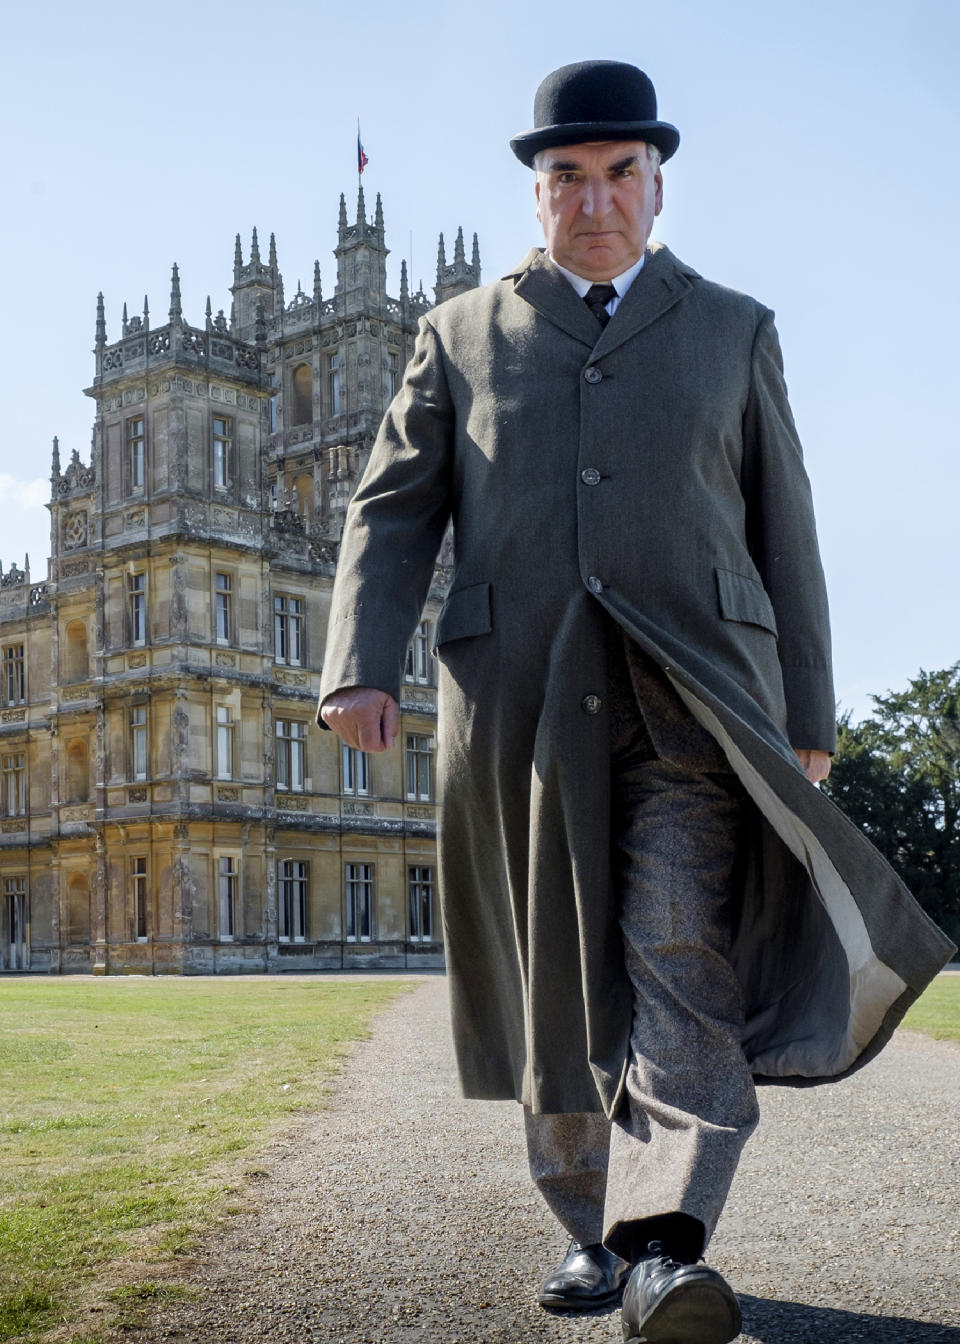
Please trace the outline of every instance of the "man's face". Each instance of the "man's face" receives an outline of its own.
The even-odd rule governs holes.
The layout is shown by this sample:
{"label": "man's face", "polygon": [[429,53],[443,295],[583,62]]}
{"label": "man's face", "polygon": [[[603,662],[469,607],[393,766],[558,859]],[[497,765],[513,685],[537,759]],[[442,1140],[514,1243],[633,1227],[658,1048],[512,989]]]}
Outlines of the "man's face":
{"label": "man's face", "polygon": [[629,268],[642,257],[655,219],[662,207],[662,176],[648,158],[645,143],[620,141],[581,144],[545,150],[538,162],[536,189],[537,207],[549,253],[557,263],[593,282],[608,281]]}

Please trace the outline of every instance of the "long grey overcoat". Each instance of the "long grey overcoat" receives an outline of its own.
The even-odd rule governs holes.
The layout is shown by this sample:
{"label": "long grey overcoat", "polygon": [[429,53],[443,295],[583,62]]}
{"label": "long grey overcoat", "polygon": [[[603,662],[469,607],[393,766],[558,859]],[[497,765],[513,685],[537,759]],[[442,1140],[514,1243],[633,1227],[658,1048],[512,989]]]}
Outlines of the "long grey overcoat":
{"label": "long grey overcoat", "polygon": [[807,478],[787,399],[772,314],[752,299],[709,283],[662,247],[654,249],[605,330],[539,250],[504,279],[444,303],[425,317],[402,390],[390,408],[348,516],[335,588],[320,697],[349,684],[375,686],[398,697],[405,646],[420,616],[444,528],[453,517],[456,556],[452,589],[438,621],[439,694],[440,876],[456,1050],[464,1091],[475,1098],[517,1098],[538,1111],[615,1110],[624,1085],[632,1005],[609,870],[609,778],[605,634],[611,616],[663,670],[693,714],[715,737],[758,807],[734,949],[747,1007],[746,1051],[757,1079],[804,1084],[839,1077],[874,1055],[952,948],[870,844],[803,775],[791,746],[830,749],[835,738],[827,611]]}

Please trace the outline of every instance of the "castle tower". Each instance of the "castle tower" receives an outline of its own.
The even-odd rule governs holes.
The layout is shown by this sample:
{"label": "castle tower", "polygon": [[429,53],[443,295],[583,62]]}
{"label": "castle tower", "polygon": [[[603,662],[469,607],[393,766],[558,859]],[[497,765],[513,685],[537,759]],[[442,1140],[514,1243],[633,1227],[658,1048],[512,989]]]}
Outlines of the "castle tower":
{"label": "castle tower", "polygon": [[446,261],[444,238],[442,232],[439,237],[436,285],[435,289],[436,303],[440,303],[481,284],[481,273],[478,238],[473,234],[472,260],[468,264],[466,260],[463,230],[460,226],[456,236],[453,263],[448,265]]}
{"label": "castle tower", "polygon": [[338,311],[345,317],[357,312],[382,312],[386,302],[386,258],[389,252],[384,240],[384,225],[381,200],[377,194],[374,221],[366,221],[364,192],[361,184],[358,190],[356,221],[352,226],[347,224],[345,201],[342,195],[338,231],[338,242],[335,252],[337,263],[337,280],[335,294],[340,304]]}
{"label": "castle tower", "polygon": [[282,308],[282,280],[277,263],[275,239],[271,233],[269,257],[266,265],[261,260],[257,230],[255,226],[252,235],[251,248],[248,262],[244,265],[240,236],[236,234],[234,262],[234,279],[231,291],[233,298],[233,318],[230,332],[239,340],[253,343],[256,339],[258,307],[262,305],[264,315],[269,318]]}

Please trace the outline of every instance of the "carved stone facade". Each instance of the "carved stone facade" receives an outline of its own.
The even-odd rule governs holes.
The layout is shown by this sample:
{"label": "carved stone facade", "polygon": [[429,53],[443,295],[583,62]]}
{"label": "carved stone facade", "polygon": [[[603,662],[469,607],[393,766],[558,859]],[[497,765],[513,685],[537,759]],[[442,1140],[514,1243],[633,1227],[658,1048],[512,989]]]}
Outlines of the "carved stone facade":
{"label": "carved stone facade", "polygon": [[[361,189],[353,225],[341,196],[334,296],[325,301],[316,263],[313,288],[286,301],[273,238],[264,263],[255,230],[247,261],[236,239],[230,319],[208,305],[203,328],[185,323],[175,266],[167,322],[155,328],[148,312],[122,320],[120,340],[109,343],[102,295],[96,321],[93,443],[88,466],[75,451],[65,471],[54,439],[49,578],[31,583],[29,560],[0,574],[0,970],[207,973],[443,964],[436,886],[435,703],[431,634],[448,578],[449,554],[441,554],[424,619],[408,651],[398,746],[369,759],[348,751],[313,723],[332,582],[344,515],[429,303],[422,290],[411,295],[404,267],[398,300],[387,296],[382,204],[368,221]],[[438,299],[480,283],[477,248],[467,264],[460,234],[452,267],[438,258]]]}

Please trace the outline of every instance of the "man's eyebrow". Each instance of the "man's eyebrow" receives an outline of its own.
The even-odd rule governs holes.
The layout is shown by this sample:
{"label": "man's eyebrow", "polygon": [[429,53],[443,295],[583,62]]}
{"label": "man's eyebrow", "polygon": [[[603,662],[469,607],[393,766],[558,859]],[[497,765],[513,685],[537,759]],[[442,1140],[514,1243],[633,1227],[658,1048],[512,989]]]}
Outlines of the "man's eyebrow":
{"label": "man's eyebrow", "polygon": [[[583,166],[579,161],[565,159],[557,159],[549,162],[545,167],[544,172],[556,172],[577,171]],[[640,160],[640,152],[634,152],[612,163],[607,165],[606,171],[618,171],[632,165]]]}

